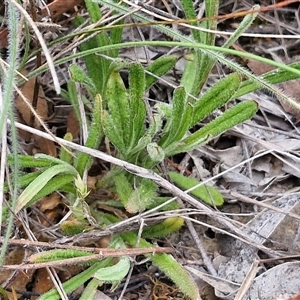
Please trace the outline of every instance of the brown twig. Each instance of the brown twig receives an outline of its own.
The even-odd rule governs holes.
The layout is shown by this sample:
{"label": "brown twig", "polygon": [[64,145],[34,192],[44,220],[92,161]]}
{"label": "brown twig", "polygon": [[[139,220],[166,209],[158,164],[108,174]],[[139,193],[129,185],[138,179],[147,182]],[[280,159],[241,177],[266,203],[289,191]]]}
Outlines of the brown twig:
{"label": "brown twig", "polygon": [[[91,255],[66,259],[57,261],[38,263],[34,263],[19,265],[4,265],[0,268],[7,269],[17,269],[21,270],[30,269],[36,269],[48,267],[55,267],[80,263],[85,262],[92,260],[101,259],[109,257],[133,256],[146,254],[165,253],[170,253],[174,251],[171,247],[163,247],[141,248],[114,249],[104,248],[80,247],[65,245],[52,244],[50,243],[33,241],[12,239],[9,241],[10,245],[18,245],[28,247],[33,247],[53,248],[60,249],[77,250],[91,252]],[[0,238],[0,243],[3,243],[3,238]]]}

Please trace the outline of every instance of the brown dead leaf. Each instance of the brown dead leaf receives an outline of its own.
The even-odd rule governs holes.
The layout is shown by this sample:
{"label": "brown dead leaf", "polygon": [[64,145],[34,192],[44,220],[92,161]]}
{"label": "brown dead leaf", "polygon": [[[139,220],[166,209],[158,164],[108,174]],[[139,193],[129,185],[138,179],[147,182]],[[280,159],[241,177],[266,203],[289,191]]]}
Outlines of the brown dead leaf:
{"label": "brown dead leaf", "polygon": [[[38,269],[35,277],[33,292],[40,293],[38,294],[43,294],[48,291],[54,286],[50,276],[47,270],[45,269]],[[33,297],[30,299],[34,300],[38,298],[39,297]]]}
{"label": "brown dead leaf", "polygon": [[45,212],[45,211],[54,209],[55,208],[60,204],[62,203],[61,196],[57,193],[53,193],[49,196],[45,197],[39,201],[39,208],[41,212]]}
{"label": "brown dead leaf", "polygon": [[45,154],[50,155],[54,157],[57,157],[57,150],[55,145],[54,142],[47,139],[45,139],[37,135],[33,135],[33,136],[35,143],[36,147],[37,147],[41,150],[36,152],[41,152]]}
{"label": "brown dead leaf", "polygon": [[[18,291],[26,291],[26,285],[30,282],[31,282],[33,274],[34,274],[34,270],[29,270],[25,272],[23,271],[16,271],[17,273],[15,277],[13,279],[9,286],[11,288]],[[12,250],[8,252],[5,258],[4,263],[5,264],[22,264],[25,256],[25,250],[23,247],[17,247]],[[1,267],[0,269],[0,284],[4,283],[14,272],[15,271],[7,270],[1,270]],[[15,299],[13,293],[9,292],[8,291],[8,295],[9,299]],[[29,255],[28,252],[26,255]]]}
{"label": "brown dead leaf", "polygon": [[40,211],[44,214],[45,218],[40,218],[39,222],[43,225],[47,227],[50,226],[49,221],[55,224],[62,218],[64,206],[62,204],[61,206],[62,202],[61,196],[57,193],[53,193],[48,196],[46,196],[39,201],[38,203],[38,207]]}
{"label": "brown dead leaf", "polygon": [[[29,142],[32,136],[35,143],[35,147],[39,149],[34,152],[42,152],[49,155],[56,157],[57,155],[57,151],[54,142],[29,133],[20,129],[19,133],[22,138],[27,142]],[[19,113],[18,121],[26,125],[31,126],[32,115],[33,115],[31,110],[25,102],[20,95],[16,98],[15,105]],[[42,88],[40,85],[39,90],[38,99],[36,108],[36,112],[42,120],[46,120],[48,117],[48,105]],[[22,86],[20,90],[30,104],[33,102],[35,82],[36,78],[31,78]],[[42,126],[36,117],[34,119],[34,128],[39,128]],[[27,70],[23,69],[21,73],[26,76],[28,74]]]}
{"label": "brown dead leaf", "polygon": [[[300,103],[300,80],[296,78],[296,80],[289,81],[278,85],[283,90],[286,95],[292,98],[298,103]],[[255,74],[260,75],[273,70],[274,69],[276,69],[272,66],[262,62],[250,59],[249,60],[247,65]],[[300,111],[294,107],[294,106],[287,102],[279,98],[278,99],[285,112],[289,113],[294,117],[296,118],[296,123],[298,123],[300,119]]]}
{"label": "brown dead leaf", "polygon": [[80,130],[80,125],[77,118],[75,113],[73,109],[72,109],[69,114],[67,120],[67,132],[71,133],[73,137],[74,141],[75,140],[78,138]]}
{"label": "brown dead leaf", "polygon": [[[30,125],[30,121],[32,117],[32,113],[30,109],[21,97],[22,96],[18,96],[16,100],[15,105],[21,117],[26,125]],[[48,115],[48,107],[42,87],[40,85],[39,90],[39,92],[36,110],[37,114],[44,120],[47,119]],[[25,97],[26,97],[29,103],[32,104],[33,100],[35,83],[36,77],[29,79],[20,89]],[[36,117],[34,121],[34,127],[38,129],[41,125],[37,119]],[[27,70],[25,70],[21,71],[21,73],[26,76],[28,74]]]}
{"label": "brown dead leaf", "polygon": [[54,18],[58,17],[64,13],[68,11],[73,9],[74,6],[79,5],[83,3],[83,0],[71,0],[67,1],[63,0],[54,0],[54,1],[50,3],[47,7],[42,8],[41,13],[44,16],[48,16],[48,9],[50,12],[50,14],[52,18]]}

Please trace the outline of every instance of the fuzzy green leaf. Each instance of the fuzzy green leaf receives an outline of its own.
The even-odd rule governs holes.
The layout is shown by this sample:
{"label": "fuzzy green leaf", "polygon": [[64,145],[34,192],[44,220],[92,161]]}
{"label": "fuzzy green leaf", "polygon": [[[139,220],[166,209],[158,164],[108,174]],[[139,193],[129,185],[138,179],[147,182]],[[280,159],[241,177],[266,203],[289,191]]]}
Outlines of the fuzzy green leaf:
{"label": "fuzzy green leaf", "polygon": [[181,145],[178,146],[176,153],[185,152],[191,150],[200,145],[204,143],[225,131],[233,127],[242,122],[251,118],[256,112],[258,108],[258,104],[254,101],[246,101],[239,104],[227,110],[220,116],[203,127],[183,140]]}
{"label": "fuzzy green leaf", "polygon": [[[72,161],[71,148],[65,146],[64,148],[62,147],[61,146],[59,157],[61,160],[67,163],[71,164]],[[73,138],[72,134],[69,132],[67,132],[64,137],[64,140],[72,142]]]}
{"label": "fuzzy green leaf", "polygon": [[129,103],[127,97],[127,92],[124,84],[120,74],[116,72],[112,72],[108,79],[107,86],[107,91],[106,95],[109,112],[111,116],[114,125],[118,132],[118,134],[123,141],[124,145],[127,145],[129,139],[131,134],[130,125],[130,112]]}
{"label": "fuzzy green leaf", "polygon": [[77,119],[80,125],[82,124],[81,119],[81,117],[78,102],[78,97],[77,92],[76,85],[74,81],[70,79],[67,84],[67,86],[68,92],[66,96],[68,101],[71,103]]}
{"label": "fuzzy green leaf", "polygon": [[257,12],[247,14],[243,19],[238,25],[238,27],[234,32],[227,40],[223,45],[222,47],[224,48],[224,47],[228,48],[232,46],[235,42],[241,35],[243,33],[248,29],[256,18],[257,17],[259,8],[260,8],[260,5],[256,4],[251,8]]}
{"label": "fuzzy green leaf", "polygon": [[129,142],[128,140],[128,152],[130,153],[131,149],[136,146],[137,142],[142,136],[145,132],[146,107],[143,101],[143,97],[145,92],[145,74],[143,68],[140,64],[135,63],[130,66],[129,75],[129,94],[130,116],[130,125],[131,137]]}
{"label": "fuzzy green leaf", "polygon": [[[110,264],[111,263],[113,258],[110,257],[98,262],[95,262],[94,264],[84,271],[74,276],[70,279],[62,284],[64,290],[67,294],[71,294],[74,291],[79,287],[81,286],[92,277],[95,272],[100,269]],[[40,295],[39,300],[58,300],[62,298],[56,289],[51,289],[51,290],[45,293],[41,296]]]}
{"label": "fuzzy green leaf", "polygon": [[129,198],[133,190],[132,187],[127,178],[124,174],[120,173],[122,174],[116,174],[113,178],[114,181],[116,186],[116,189],[121,201],[124,206],[127,205],[128,201]]}
{"label": "fuzzy green leaf", "polygon": [[[92,123],[90,124],[87,141],[86,140],[85,146],[90,148],[93,149],[97,149],[103,137],[103,132],[101,122],[101,104],[102,100],[100,95],[98,94],[97,94],[94,101],[94,105],[92,117]],[[92,157],[86,153],[80,152],[76,155],[75,163],[75,167],[78,171],[81,177],[82,176],[85,169],[89,169],[92,163]]]}
{"label": "fuzzy green leaf", "polygon": [[201,145],[205,144],[209,141],[210,137],[209,135],[204,135],[206,136],[200,136],[192,140],[190,140],[188,145],[184,143],[184,139],[183,141],[178,141],[174,142],[164,149],[165,155],[169,157],[170,156],[180,153],[189,151],[194,149],[200,146]]}
{"label": "fuzzy green leaf", "polygon": [[[49,159],[47,158],[40,158],[28,155],[18,155],[18,158],[19,166],[25,168],[40,168],[53,166],[54,164],[58,164],[59,162],[54,163],[56,162],[49,161]],[[12,166],[13,164],[13,157],[10,153],[7,158],[9,166]]]}
{"label": "fuzzy green leaf", "polygon": [[159,144],[163,149],[172,143],[181,140],[186,133],[190,127],[191,118],[192,114],[192,109],[191,105],[187,101],[188,97],[187,96],[184,87],[179,87],[174,91],[173,102],[172,113],[167,125],[166,125],[169,129],[166,135],[160,140]]}
{"label": "fuzzy green leaf", "polygon": [[232,73],[219,81],[214,85],[194,104],[193,111],[193,117],[191,123],[191,127],[205,118],[215,110],[225,104],[231,99],[233,95],[237,90],[240,84],[241,79],[240,75],[236,73]]}
{"label": "fuzzy green leaf", "polygon": [[31,255],[29,258],[29,262],[34,263],[39,263],[56,261],[71,258],[86,256],[93,254],[90,252],[78,250],[60,249],[52,249],[54,250],[50,250]]}
{"label": "fuzzy green leaf", "polygon": [[[108,76],[108,70],[110,63],[107,59],[94,53],[83,57],[84,59],[88,75],[92,79],[97,90],[97,93],[104,94],[106,85],[106,81]],[[102,46],[108,45],[110,44],[110,40],[106,32],[100,32],[97,36],[86,41],[80,45],[80,51],[82,52]],[[89,0],[86,2],[89,12],[97,22],[100,20],[101,12],[98,5]],[[81,25],[86,20],[82,17],[76,16],[75,21],[77,26]],[[110,51],[104,51],[103,54],[110,56]]]}
{"label": "fuzzy green leaf", "polygon": [[[173,281],[184,294],[188,296],[193,300],[200,299],[199,293],[197,285],[190,274],[170,255],[165,254],[144,255],[147,257],[162,271]],[[131,232],[126,233],[120,234],[124,240],[132,246],[136,248],[137,240],[137,235]],[[154,246],[143,239],[139,239],[139,247],[152,247]]]}
{"label": "fuzzy green leaf", "polygon": [[190,54],[186,54],[182,57],[186,60],[186,63],[182,77],[180,83],[180,85],[184,87],[186,91],[186,92],[190,94],[192,90],[194,82],[194,79],[198,77],[196,76],[199,76],[197,67],[195,66],[196,60],[195,54],[193,53],[188,53]]}
{"label": "fuzzy green leaf", "polygon": [[113,118],[107,111],[103,110],[102,113],[102,125],[105,135],[114,146],[119,150],[121,154],[125,155],[127,151],[127,149],[124,143],[123,136],[120,135],[119,128],[115,126],[115,124]]}
{"label": "fuzzy green leaf", "polygon": [[72,64],[69,68],[69,70],[71,77],[74,81],[82,84],[91,92],[94,97],[96,93],[96,87],[94,84],[93,80],[78,66],[74,64]]}
{"label": "fuzzy green leaf", "polygon": [[141,151],[146,148],[149,143],[150,143],[152,138],[150,134],[145,134],[145,135],[141,137],[138,141],[136,145],[132,150],[131,148],[130,154],[132,155],[136,154],[136,153]]}
{"label": "fuzzy green leaf", "polygon": [[[159,58],[155,59],[153,63],[149,65],[146,69],[148,72],[145,77],[146,81],[145,88],[146,90],[150,88],[158,79],[159,78],[165,74],[174,67],[178,59],[176,56],[164,56]],[[155,75],[155,76],[148,74],[151,73]]]}
{"label": "fuzzy green leaf", "polygon": [[152,203],[153,203],[155,195],[156,195],[157,185],[151,180],[143,178],[140,182],[138,186],[135,190],[133,190],[125,206],[126,210],[130,213],[137,213],[145,210]]}
{"label": "fuzzy green leaf", "polygon": [[180,217],[171,217],[158,224],[152,226],[148,226],[143,229],[142,237],[145,238],[159,238],[167,236],[177,231],[182,227],[184,223],[184,219]]}
{"label": "fuzzy green leaf", "polygon": [[[206,203],[212,206],[219,206],[223,205],[224,201],[223,197],[220,192],[211,186],[205,185],[203,185],[196,188],[190,192],[193,195],[198,198],[203,200]],[[200,183],[197,179],[187,177],[181,174],[174,172],[169,172],[170,177],[175,184],[179,186],[185,190],[190,189]]]}
{"label": "fuzzy green leaf", "polygon": [[94,274],[94,278],[95,278],[101,281],[108,283],[120,282],[128,273],[130,268],[130,261],[128,257],[124,256],[119,259],[119,260],[115,265],[100,269]]}
{"label": "fuzzy green leaf", "polygon": [[[272,84],[282,83],[283,82],[298,79],[300,76],[295,73],[288,71],[284,69],[275,69],[262,75],[261,76],[264,80]],[[236,93],[234,94],[233,98],[237,98],[241,96],[252,92],[257,90],[261,88],[260,84],[255,82],[252,80],[248,80],[241,83],[240,87]],[[287,66],[300,70],[300,61],[298,61]]]}
{"label": "fuzzy green leaf", "polygon": [[157,163],[163,161],[165,157],[165,153],[164,153],[163,149],[154,142],[147,144],[147,151],[152,161]]}

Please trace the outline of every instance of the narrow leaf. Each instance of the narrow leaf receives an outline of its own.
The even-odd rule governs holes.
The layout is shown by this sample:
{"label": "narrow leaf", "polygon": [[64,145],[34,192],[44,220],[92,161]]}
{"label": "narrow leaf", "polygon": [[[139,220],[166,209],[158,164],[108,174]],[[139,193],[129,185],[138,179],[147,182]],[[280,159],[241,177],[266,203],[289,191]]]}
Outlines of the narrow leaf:
{"label": "narrow leaf", "polygon": [[[88,137],[85,146],[90,148],[93,149],[97,149],[103,137],[103,132],[101,122],[101,102],[102,100],[100,94],[97,94],[94,101],[94,105],[92,117],[92,121],[89,128]],[[86,153],[80,152],[76,155],[75,164],[75,168],[79,171],[77,172],[82,176],[85,169],[89,169],[92,163],[92,157]]]}
{"label": "narrow leaf", "polygon": [[145,92],[145,74],[143,68],[140,64],[135,63],[130,66],[129,75],[129,94],[130,116],[130,127],[131,135],[130,139],[127,144],[128,150],[129,153],[133,147],[135,147],[138,141],[142,136],[145,132],[146,107],[143,101],[143,97]]}
{"label": "narrow leaf", "polygon": [[[238,27],[234,32],[227,40],[223,45],[222,47],[224,48],[224,47],[228,48],[232,46],[235,42],[241,35],[243,33],[248,29],[256,18],[258,14],[258,12],[254,12],[256,13],[250,13],[245,16],[242,21],[238,25]],[[260,5],[256,4],[252,7],[252,10],[258,11],[260,7]]]}
{"label": "narrow leaf", "polygon": [[[60,162],[55,163],[51,161],[50,162],[48,158],[40,158],[29,155],[18,155],[19,166],[23,168],[36,168],[49,167],[52,165],[59,163]],[[10,153],[7,158],[9,166],[12,166],[14,161],[13,158],[13,157]]]}
{"label": "narrow leaf", "polygon": [[60,164],[52,167],[46,170],[27,186],[27,187],[21,194],[17,200],[15,209],[15,213],[19,212],[21,209],[31,204],[32,204],[32,200],[37,193],[42,190],[49,180],[55,176],[61,173],[65,173],[70,174],[76,176],[77,172],[75,168],[70,165],[64,164]]}
{"label": "narrow leaf", "polygon": [[122,174],[116,174],[113,178],[114,181],[116,186],[116,189],[121,201],[124,206],[127,205],[128,201],[129,198],[133,190],[133,189],[127,178],[124,174],[120,173]]}
{"label": "narrow leaf", "polygon": [[107,91],[106,95],[109,112],[111,116],[113,123],[117,130],[120,137],[123,141],[124,145],[126,145],[131,134],[130,128],[129,123],[130,125],[130,110],[128,101],[126,88],[120,75],[118,72],[112,72],[108,80],[107,85]]}
{"label": "narrow leaf", "polygon": [[214,85],[194,104],[193,111],[193,116],[191,124],[191,127],[197,123],[201,121],[209,115],[216,109],[220,107],[229,101],[232,97],[239,87],[241,79],[240,75],[236,73],[232,73],[219,81]]}
{"label": "narrow leaf", "polygon": [[[74,276],[70,279],[62,284],[62,286],[64,290],[67,294],[71,294],[74,291],[79,287],[81,286],[92,277],[95,272],[100,269],[110,264],[111,263],[113,258],[110,258],[110,257],[95,263],[87,269],[84,271]],[[40,295],[39,300],[59,300],[62,298],[56,289],[51,289],[51,290],[45,293],[41,296]]]}
{"label": "narrow leaf", "polygon": [[184,219],[180,217],[171,217],[158,224],[152,226],[148,226],[143,229],[142,237],[145,238],[159,238],[167,236],[177,231],[182,227],[184,223]]}
{"label": "narrow leaf", "polygon": [[145,79],[146,81],[145,88],[146,90],[150,88],[160,77],[164,75],[173,68],[178,60],[179,59],[175,56],[164,56],[157,59],[156,58],[152,64],[151,64],[146,68],[147,72]]}
{"label": "narrow leaf", "polygon": [[[224,201],[223,197],[220,192],[211,186],[206,185],[202,185],[192,190],[190,193],[196,197],[203,200],[206,203],[212,206],[219,206],[223,205]],[[199,184],[198,180],[194,178],[190,178],[178,173],[174,172],[169,172],[170,177],[175,184],[179,186],[185,190],[187,190]]]}
{"label": "narrow leaf", "polygon": [[49,262],[66,259],[71,258],[86,256],[93,254],[90,252],[78,250],[60,249],[56,249],[52,250],[46,251],[31,255],[28,260],[32,263],[38,263]]}
{"label": "narrow leaf", "polygon": [[[71,164],[72,161],[71,148],[65,146],[64,148],[62,147],[61,146],[59,157],[61,160],[67,163]],[[64,140],[72,142],[73,138],[72,134],[69,132],[67,132],[64,137]]]}
{"label": "narrow leaf", "polygon": [[160,140],[159,145],[163,148],[167,146],[175,141],[180,141],[186,133],[190,127],[191,117],[192,113],[192,109],[191,105],[187,101],[188,97],[187,96],[184,87],[179,87],[174,91],[173,102],[173,106],[171,118],[169,119],[170,124],[165,125],[170,127],[170,129],[166,135]]}
{"label": "narrow leaf", "polygon": [[[165,254],[161,254],[147,255],[146,253],[145,257],[147,257],[161,270],[173,281],[184,294],[188,296],[193,300],[200,299],[199,293],[197,285],[190,274],[170,255]],[[134,233],[129,232],[121,234],[123,239],[133,247],[136,247],[138,241],[139,247],[152,247],[154,246],[142,238],[137,241],[137,235]]]}
{"label": "narrow leaf", "polygon": [[71,77],[74,81],[82,84],[89,90],[94,97],[97,91],[93,81],[80,67],[74,64],[72,64],[69,68],[69,70]]}
{"label": "narrow leaf", "polygon": [[247,101],[238,104],[234,107],[227,110],[220,116],[203,127],[183,140],[181,145],[179,145],[176,153],[185,152],[191,150],[216,136],[229,129],[244,121],[249,119],[257,112],[258,106],[255,101]]}
{"label": "narrow leaf", "polygon": [[107,111],[103,110],[101,119],[102,123],[102,127],[105,135],[114,146],[119,150],[121,154],[125,155],[127,151],[127,149],[124,143],[123,136],[120,134],[119,129],[115,124],[113,118]]}

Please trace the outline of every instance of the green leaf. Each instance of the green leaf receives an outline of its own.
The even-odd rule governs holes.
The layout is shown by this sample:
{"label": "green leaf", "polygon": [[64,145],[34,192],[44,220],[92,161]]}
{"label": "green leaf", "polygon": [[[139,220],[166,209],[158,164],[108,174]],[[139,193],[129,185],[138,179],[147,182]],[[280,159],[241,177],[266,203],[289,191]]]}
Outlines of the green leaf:
{"label": "green leaf", "polygon": [[118,282],[118,283],[128,274],[130,267],[130,261],[128,257],[124,256],[119,259],[119,261],[115,265],[100,269],[94,274],[94,278],[107,283],[111,283]]}
{"label": "green leaf", "polygon": [[[41,170],[42,171],[38,171],[31,173],[23,174],[19,174],[20,176],[18,183],[18,187],[21,189],[24,188],[40,175],[43,171]],[[4,187],[4,191],[5,193],[9,192],[9,187],[8,183],[5,183]]]}
{"label": "green leaf", "polygon": [[[280,69],[278,68],[273,70],[262,75],[261,76],[264,80],[272,84],[282,83],[283,82],[298,79],[300,76],[294,73],[284,69]],[[248,80],[241,83],[240,87],[237,92],[233,95],[233,98],[237,98],[241,96],[252,92],[261,88],[260,84],[255,82],[252,80]],[[300,61],[298,61],[287,66],[300,70]]]}
{"label": "green leaf", "polygon": [[246,101],[239,104],[227,110],[220,116],[203,127],[183,140],[181,144],[178,146],[177,151],[175,148],[173,154],[178,153],[185,152],[194,149],[200,145],[203,144],[227,130],[246,120],[250,119],[256,112],[258,108],[258,104],[254,101]]}
{"label": "green leaf", "polygon": [[128,200],[133,190],[131,185],[127,178],[124,174],[120,173],[121,174],[116,174],[113,178],[113,179],[115,183],[117,192],[120,198],[120,199],[124,206],[128,203]]}
{"label": "green leaf", "polygon": [[[192,190],[190,193],[196,197],[203,200],[206,203],[212,206],[219,206],[223,205],[224,201],[223,197],[220,192],[211,186],[206,185],[202,185]],[[197,179],[187,177],[181,174],[174,172],[169,172],[169,175],[173,182],[185,190],[190,189],[200,183]]]}
{"label": "green leaf", "polygon": [[236,73],[232,73],[219,81],[208,90],[197,102],[193,104],[193,117],[191,123],[191,127],[205,118],[210,114],[216,109],[227,103],[228,101],[232,99],[233,94],[238,90],[240,83],[241,79],[240,75]]}
{"label": "green leaf", "polygon": [[146,148],[149,143],[150,143],[152,138],[150,134],[146,134],[140,138],[137,143],[135,147],[131,149],[130,154],[132,155],[136,154],[136,153],[141,151]]}
{"label": "green leaf", "polygon": [[[174,67],[178,59],[176,56],[164,56],[153,60],[155,61],[146,68],[147,71],[145,79],[146,80],[145,87],[146,90],[150,88],[159,78],[165,74]],[[154,74],[156,76],[154,76],[150,74]]]}
{"label": "green leaf", "polygon": [[143,229],[142,236],[144,238],[158,238],[165,237],[177,231],[182,227],[184,223],[184,219],[180,217],[171,217],[158,224],[152,226],[148,226]]}
{"label": "green leaf", "polygon": [[161,162],[164,160],[165,156],[165,154],[163,150],[157,143],[153,142],[147,145],[147,151],[152,161],[156,163]]}
{"label": "green leaf", "polygon": [[138,141],[142,136],[145,132],[146,107],[143,101],[143,97],[145,92],[145,74],[143,68],[140,64],[135,63],[130,66],[129,75],[129,95],[130,117],[130,127],[131,137],[127,144],[128,149],[128,153],[130,153],[132,148],[135,147]]}
{"label": "green leaf", "polygon": [[[95,263],[87,269],[84,271],[76,275],[69,280],[63,283],[62,286],[64,290],[67,294],[69,294],[76,290],[77,288],[81,286],[92,277],[95,272],[100,269],[108,265],[112,262],[113,258],[110,257]],[[45,293],[37,299],[40,300],[57,300],[61,299],[60,295],[56,289],[51,289],[51,290]]]}
{"label": "green leaf", "polygon": [[156,195],[157,185],[151,180],[144,178],[139,182],[137,189],[133,190],[125,206],[126,210],[130,213],[137,213],[145,210],[152,203],[153,203],[155,195]]}
{"label": "green leaf", "polygon": [[53,178],[50,179],[46,184],[31,200],[32,203],[50,194],[55,191],[58,191],[71,193],[75,194],[75,189],[73,184],[70,183],[74,180],[74,175],[64,174],[61,175],[58,175]]}
{"label": "green leaf", "polygon": [[[99,293],[98,287],[102,285],[100,281],[94,278],[93,279],[89,281],[89,282],[85,288],[79,299],[80,300],[93,300],[97,299],[97,293]],[[99,299],[99,296],[98,297]]]}
{"label": "green leaf", "polygon": [[[87,141],[86,140],[85,146],[90,148],[93,149],[97,149],[103,137],[103,132],[101,122],[101,106],[102,102],[101,95],[97,94],[94,101],[94,105],[92,117],[92,123],[90,124]],[[81,152],[79,152],[76,156],[75,163],[75,167],[78,171],[81,177],[82,176],[85,169],[89,169],[92,163],[93,158],[89,155],[85,153]]]}
{"label": "green leaf", "polygon": [[78,213],[74,218],[72,217],[67,220],[62,222],[60,225],[60,229],[64,235],[69,236],[73,236],[80,233],[86,232],[90,229],[92,229],[89,223],[86,219],[82,218],[79,221],[78,215]]}
{"label": "green leaf", "polygon": [[[194,7],[194,4],[192,0],[182,0],[181,2],[186,18],[186,19],[195,20],[197,19],[197,15],[196,11]],[[200,36],[200,31],[196,29],[192,29],[192,32],[194,40],[198,42],[202,42]],[[190,24],[197,27],[200,27],[198,22],[194,21],[190,23]]]}
{"label": "green leaf", "polygon": [[[149,205],[148,209],[153,209],[160,205],[166,203],[169,199],[170,201],[170,197],[155,197],[153,203]],[[180,207],[179,203],[175,201],[173,201],[161,207],[158,211],[169,211],[179,209]]]}
{"label": "green leaf", "polygon": [[[111,121],[116,129],[117,132],[126,147],[130,138],[131,133],[130,128],[130,112],[129,103],[127,97],[127,92],[124,84],[120,74],[116,72],[112,72],[108,80],[107,85],[107,91],[106,95],[108,106],[109,115],[111,116]],[[122,149],[118,149],[121,151]]]}
{"label": "green leaf", "polygon": [[51,167],[47,169],[33,181],[29,184],[19,197],[16,202],[15,213],[17,213],[22,209],[30,205],[34,202],[34,198],[46,185],[50,179],[59,174],[65,173],[66,174],[70,174],[76,177],[77,173],[77,172],[75,168],[70,165],[66,164],[62,164],[56,165]]}
{"label": "green leaf", "polygon": [[70,79],[67,84],[68,93],[67,94],[67,100],[71,103],[77,119],[77,120],[81,126],[82,124],[81,117],[79,108],[79,104],[77,92],[76,85],[74,81]]}
{"label": "green leaf", "polygon": [[189,144],[185,144],[184,141],[177,141],[171,144],[166,148],[164,149],[165,155],[169,157],[170,156],[180,153],[189,151],[194,149],[202,145],[207,143],[211,137],[208,135],[204,135],[206,136],[200,136],[194,139],[189,141]]}
{"label": "green leaf", "polygon": [[29,262],[34,263],[38,263],[49,262],[67,259],[70,258],[80,257],[85,256],[92,255],[92,253],[90,252],[78,250],[60,249],[52,249],[54,250],[50,250],[31,255],[29,258]]}
{"label": "green leaf", "polygon": [[188,97],[187,96],[184,87],[180,87],[174,90],[172,113],[166,125],[168,131],[166,135],[159,141],[159,145],[163,148],[167,147],[169,145],[174,142],[181,140],[186,133],[190,127],[191,118],[192,114],[192,109],[191,105],[187,101]]}
{"label": "green leaf", "polygon": [[[54,162],[48,160],[50,159],[46,158],[40,158],[29,155],[18,155],[19,166],[25,168],[39,168],[48,167],[61,162]],[[7,158],[9,166],[12,166],[13,164],[13,157],[10,153]]]}
{"label": "green leaf", "polygon": [[[66,146],[65,147],[61,147],[59,157],[61,160],[69,164],[73,163],[72,162],[72,157],[71,153],[72,149]],[[72,142],[73,141],[73,137],[71,133],[69,132],[67,132],[64,137],[64,140]]]}
{"label": "green leaf", "polygon": [[243,33],[248,29],[256,18],[257,17],[259,8],[260,8],[260,5],[256,4],[252,7],[252,10],[258,11],[257,12],[247,14],[243,19],[242,22],[238,23],[238,27],[234,32],[232,35],[231,34],[225,43],[224,43],[222,47],[224,48],[224,47],[228,48],[232,46],[234,43],[241,35]]}
{"label": "green leaf", "polygon": [[78,66],[74,64],[72,64],[69,68],[69,70],[71,77],[74,81],[82,84],[88,89],[94,97],[97,91],[96,87],[92,79]]}
{"label": "green leaf", "polygon": [[101,116],[102,123],[102,127],[105,135],[114,146],[119,150],[121,154],[125,154],[127,151],[127,149],[124,143],[123,136],[120,134],[119,129],[115,124],[113,117],[106,111],[102,109],[102,118]]}
{"label": "green leaf", "polygon": [[[197,285],[190,274],[170,255],[165,254],[158,254],[150,255],[146,254],[145,257],[147,257],[162,271],[173,281],[184,294],[188,296],[193,300],[200,299],[199,293]],[[133,247],[136,247],[138,241],[138,246],[144,248],[148,247],[152,247],[154,246],[145,240],[140,238],[137,242],[137,234],[130,232],[125,233],[121,234],[122,238]]]}
{"label": "green leaf", "polygon": [[149,127],[147,131],[147,134],[150,135],[151,139],[154,138],[155,135],[159,133],[162,127],[163,123],[163,119],[161,114],[154,114],[151,119],[150,122]]}
{"label": "green leaf", "polygon": [[[84,59],[88,75],[92,80],[96,87],[97,93],[104,94],[106,86],[106,82],[108,75],[108,70],[110,63],[107,59],[94,53],[83,57]],[[80,51],[82,52],[102,46],[109,45],[111,44],[107,32],[100,32],[97,36],[92,38],[85,42],[80,45]],[[99,6],[95,3],[89,0],[85,0],[89,13],[95,21],[92,22],[98,22],[101,18],[101,12]],[[81,25],[85,20],[84,18],[76,16],[75,21],[77,26]],[[109,54],[116,51],[107,51],[102,54],[109,56],[111,55]]]}

